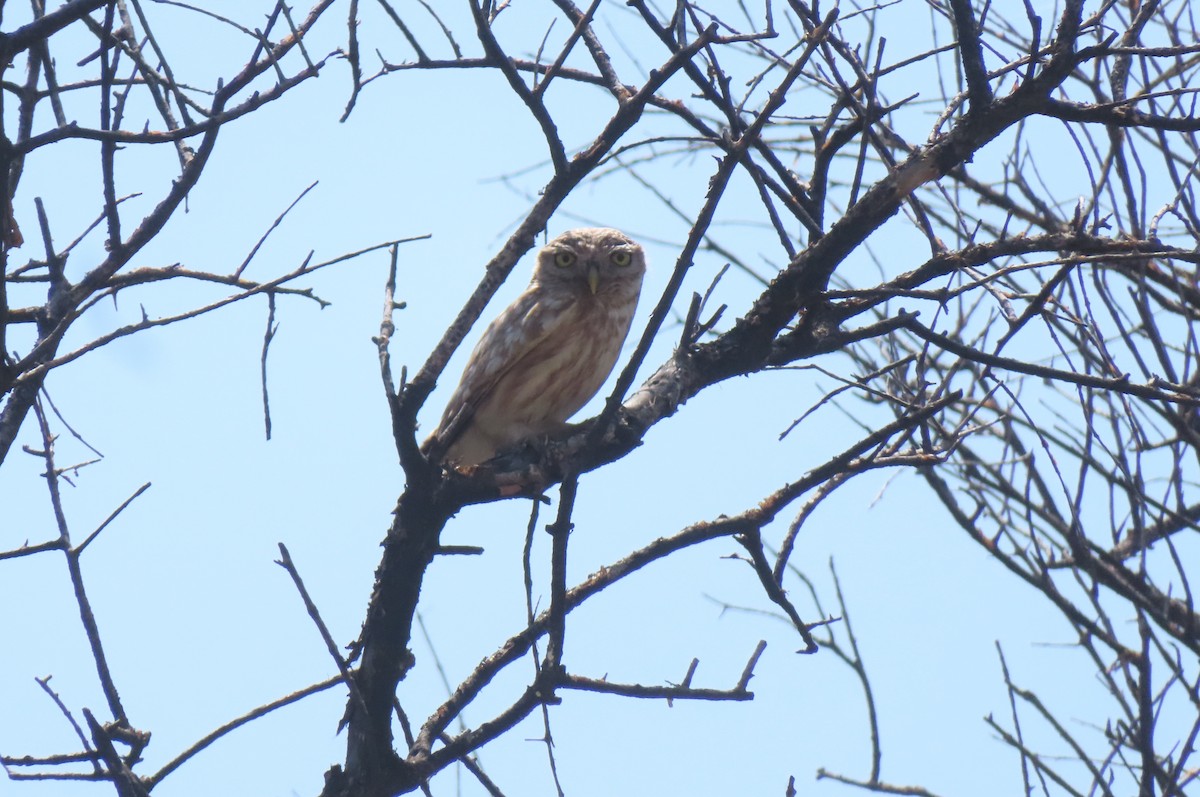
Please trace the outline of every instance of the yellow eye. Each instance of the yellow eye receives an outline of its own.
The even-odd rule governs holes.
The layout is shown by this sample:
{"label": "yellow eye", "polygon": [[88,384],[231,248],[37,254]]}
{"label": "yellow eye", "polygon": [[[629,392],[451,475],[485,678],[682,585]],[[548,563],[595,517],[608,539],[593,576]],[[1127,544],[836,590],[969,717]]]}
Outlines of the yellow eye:
{"label": "yellow eye", "polygon": [[614,265],[622,267],[630,264],[631,260],[631,256],[629,252],[623,250],[619,250],[612,253],[611,257],[611,261]]}
{"label": "yellow eye", "polygon": [[576,256],[572,253],[568,251],[559,251],[555,253],[554,260],[555,264],[560,267],[569,267],[575,262]]}

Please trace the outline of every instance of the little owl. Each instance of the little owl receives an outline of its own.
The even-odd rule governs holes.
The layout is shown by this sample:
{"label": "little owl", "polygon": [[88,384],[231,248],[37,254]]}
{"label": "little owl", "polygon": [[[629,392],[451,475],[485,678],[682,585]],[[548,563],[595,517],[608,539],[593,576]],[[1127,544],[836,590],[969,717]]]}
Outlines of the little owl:
{"label": "little owl", "polygon": [[585,228],[568,231],[550,241],[538,254],[530,284],[524,292],[490,324],[473,351],[437,429],[422,446],[426,454],[448,464],[464,467],[479,464],[524,438],[556,431],[597,392],[613,369],[631,324],[646,266],[642,248],[615,228]]}

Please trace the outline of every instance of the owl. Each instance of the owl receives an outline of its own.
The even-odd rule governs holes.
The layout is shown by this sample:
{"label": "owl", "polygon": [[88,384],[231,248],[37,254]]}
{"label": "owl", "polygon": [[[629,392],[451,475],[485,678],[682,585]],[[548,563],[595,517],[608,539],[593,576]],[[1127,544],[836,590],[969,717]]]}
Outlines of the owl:
{"label": "owl", "polygon": [[582,228],[562,233],[539,251],[530,283],[524,292],[489,325],[471,355],[439,425],[421,448],[437,462],[460,467],[475,466],[522,439],[554,432],[595,395],[611,373],[631,325],[646,267],[643,249],[620,231],[609,228]]}

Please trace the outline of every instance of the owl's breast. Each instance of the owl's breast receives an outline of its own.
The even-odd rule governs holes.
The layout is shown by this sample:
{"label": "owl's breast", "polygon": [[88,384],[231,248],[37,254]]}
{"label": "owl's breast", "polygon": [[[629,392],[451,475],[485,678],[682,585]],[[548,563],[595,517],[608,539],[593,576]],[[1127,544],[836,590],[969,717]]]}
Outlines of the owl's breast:
{"label": "owl's breast", "polygon": [[594,396],[609,376],[617,360],[632,319],[633,306],[614,306],[598,301],[579,301],[564,309],[563,323],[555,324],[555,331],[522,354],[497,382],[487,399],[477,410],[475,421],[494,435],[503,436],[510,443],[535,434],[545,434],[558,428]]}

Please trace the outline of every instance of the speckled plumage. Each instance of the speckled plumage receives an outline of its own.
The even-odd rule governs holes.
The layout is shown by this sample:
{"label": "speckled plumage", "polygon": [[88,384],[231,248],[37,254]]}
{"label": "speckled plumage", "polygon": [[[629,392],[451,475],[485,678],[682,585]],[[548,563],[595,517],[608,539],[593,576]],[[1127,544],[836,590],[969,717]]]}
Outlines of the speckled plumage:
{"label": "speckled plumage", "polygon": [[608,228],[582,228],[563,233],[540,250],[529,287],[490,324],[475,348],[440,423],[423,448],[446,463],[463,467],[483,463],[502,449],[528,437],[546,434],[558,429],[597,392],[611,373],[631,324],[645,270],[644,250],[621,232]]}

